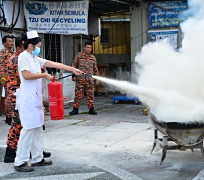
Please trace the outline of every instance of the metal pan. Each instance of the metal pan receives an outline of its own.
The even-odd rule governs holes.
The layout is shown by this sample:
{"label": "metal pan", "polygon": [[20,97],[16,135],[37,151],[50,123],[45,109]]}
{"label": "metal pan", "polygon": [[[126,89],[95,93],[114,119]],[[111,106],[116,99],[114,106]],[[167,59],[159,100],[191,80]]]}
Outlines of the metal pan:
{"label": "metal pan", "polygon": [[158,120],[157,119],[150,111],[149,114],[149,118],[153,126],[163,134],[167,136],[173,140],[176,143],[183,146],[191,146],[196,145],[203,141],[204,137],[204,124],[197,123],[193,124],[183,124],[175,122],[166,122]]}

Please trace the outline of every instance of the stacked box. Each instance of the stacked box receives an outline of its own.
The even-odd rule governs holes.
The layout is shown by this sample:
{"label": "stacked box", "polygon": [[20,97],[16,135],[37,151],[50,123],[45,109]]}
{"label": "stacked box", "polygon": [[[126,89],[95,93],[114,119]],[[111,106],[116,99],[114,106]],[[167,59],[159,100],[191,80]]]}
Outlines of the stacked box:
{"label": "stacked box", "polygon": [[[97,92],[102,93],[107,93],[108,91],[108,86],[104,83],[100,82],[100,83],[97,88],[94,89],[97,89]],[[108,79],[108,75],[109,69],[108,67],[99,67],[99,76],[103,77],[107,77]]]}

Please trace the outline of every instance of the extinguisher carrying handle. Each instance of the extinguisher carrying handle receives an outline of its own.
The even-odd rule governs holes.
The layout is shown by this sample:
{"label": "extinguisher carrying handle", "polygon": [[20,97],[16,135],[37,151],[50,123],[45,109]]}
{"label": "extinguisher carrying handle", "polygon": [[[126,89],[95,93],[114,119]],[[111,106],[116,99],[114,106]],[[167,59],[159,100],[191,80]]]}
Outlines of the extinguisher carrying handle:
{"label": "extinguisher carrying handle", "polygon": [[56,81],[56,77],[54,75],[51,80],[53,81],[51,82],[55,82]]}
{"label": "extinguisher carrying handle", "polygon": [[49,99],[49,102],[53,102],[66,100],[69,99],[64,97],[61,99]]}

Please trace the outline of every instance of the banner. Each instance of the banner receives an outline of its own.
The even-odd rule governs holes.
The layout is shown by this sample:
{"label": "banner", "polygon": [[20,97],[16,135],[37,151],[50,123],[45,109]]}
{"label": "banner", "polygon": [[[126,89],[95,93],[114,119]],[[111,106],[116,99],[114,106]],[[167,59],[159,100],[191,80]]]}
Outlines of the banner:
{"label": "banner", "polygon": [[159,31],[148,31],[148,36],[149,42],[153,42],[160,41],[166,39],[167,39],[167,40],[174,49],[177,50],[178,48],[178,30],[161,30]]}
{"label": "banner", "polygon": [[187,2],[172,2],[168,1],[170,2],[153,2],[148,4],[149,23],[151,29],[152,28],[157,28],[175,26],[179,26],[181,22],[185,20],[185,18],[181,16],[181,13],[188,8],[188,6]]}
{"label": "banner", "polygon": [[69,34],[67,35],[76,34],[84,34],[88,35],[88,14],[89,2],[87,1],[74,1],[68,2],[62,1],[64,2],[25,2],[24,7],[25,16],[27,24],[27,27],[28,31],[35,30],[39,33],[44,33],[65,34]]}

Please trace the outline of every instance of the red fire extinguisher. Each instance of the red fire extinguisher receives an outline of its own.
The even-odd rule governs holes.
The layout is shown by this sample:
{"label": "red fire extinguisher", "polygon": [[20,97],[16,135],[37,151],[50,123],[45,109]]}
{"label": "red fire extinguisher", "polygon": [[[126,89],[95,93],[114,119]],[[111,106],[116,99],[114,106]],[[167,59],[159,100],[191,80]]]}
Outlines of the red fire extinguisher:
{"label": "red fire extinguisher", "polygon": [[61,82],[56,81],[55,77],[54,77],[52,82],[48,84],[48,95],[49,107],[51,120],[62,120],[64,117],[64,103],[63,101],[68,98],[65,98],[63,97],[62,84]]}

